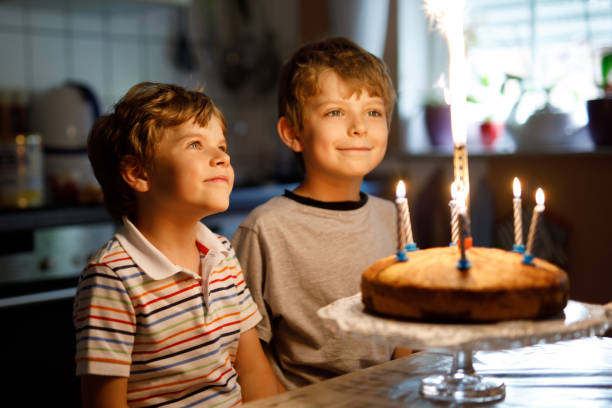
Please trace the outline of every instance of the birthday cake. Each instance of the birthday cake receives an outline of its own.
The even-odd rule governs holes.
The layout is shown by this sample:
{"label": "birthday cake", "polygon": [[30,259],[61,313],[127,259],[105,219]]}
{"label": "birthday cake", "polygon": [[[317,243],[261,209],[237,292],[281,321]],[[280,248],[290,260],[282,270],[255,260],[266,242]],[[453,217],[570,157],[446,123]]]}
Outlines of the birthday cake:
{"label": "birthday cake", "polygon": [[538,258],[533,259],[533,265],[524,264],[522,254],[492,248],[474,247],[469,250],[468,256],[471,267],[462,270],[457,267],[459,256],[457,247],[449,246],[408,252],[408,260],[402,262],[394,255],[379,260],[363,272],[361,286],[363,302],[367,310],[390,316],[427,321],[468,322],[488,322],[518,319],[530,319],[550,316],[560,313],[566,305],[569,297],[569,281],[566,273],[555,265]]}

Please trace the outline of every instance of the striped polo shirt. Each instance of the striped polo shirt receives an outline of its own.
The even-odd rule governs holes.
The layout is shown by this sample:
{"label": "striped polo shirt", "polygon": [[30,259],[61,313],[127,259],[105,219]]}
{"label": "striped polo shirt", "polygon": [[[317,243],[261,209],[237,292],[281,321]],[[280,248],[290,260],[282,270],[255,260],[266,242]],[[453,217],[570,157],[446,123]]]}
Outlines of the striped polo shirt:
{"label": "striped polo shirt", "polygon": [[77,375],[89,374],[128,377],[127,403],[132,407],[189,407],[196,406],[219,407],[233,406],[241,401],[241,394],[234,365],[240,333],[254,327],[261,317],[245,283],[242,271],[232,248],[227,240],[214,234],[204,224],[199,224],[196,243],[200,251],[201,263],[199,274],[174,264],[145,238],[128,219],[124,219],[124,224],[111,240],[93,256],[81,275],[75,299],[73,316],[76,330],[76,351]]}

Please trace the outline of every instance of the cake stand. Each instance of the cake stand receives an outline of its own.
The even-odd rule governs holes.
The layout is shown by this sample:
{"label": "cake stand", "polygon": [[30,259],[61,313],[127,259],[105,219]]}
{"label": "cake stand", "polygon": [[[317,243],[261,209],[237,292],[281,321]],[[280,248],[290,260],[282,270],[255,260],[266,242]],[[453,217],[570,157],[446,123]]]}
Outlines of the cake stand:
{"label": "cake stand", "polygon": [[562,314],[546,319],[509,321],[486,324],[451,324],[429,323],[395,319],[372,314],[364,311],[360,293],[353,296],[341,299],[319,310],[318,314],[332,331],[343,334],[377,338],[394,346],[401,346],[414,349],[453,354],[453,361],[448,373],[422,378],[420,385],[420,395],[432,400],[458,403],[482,403],[502,400],[505,396],[505,385],[497,379],[481,377],[475,372],[472,362],[472,353],[478,350],[498,350],[509,349],[603,334],[612,324],[612,307],[569,301]]}

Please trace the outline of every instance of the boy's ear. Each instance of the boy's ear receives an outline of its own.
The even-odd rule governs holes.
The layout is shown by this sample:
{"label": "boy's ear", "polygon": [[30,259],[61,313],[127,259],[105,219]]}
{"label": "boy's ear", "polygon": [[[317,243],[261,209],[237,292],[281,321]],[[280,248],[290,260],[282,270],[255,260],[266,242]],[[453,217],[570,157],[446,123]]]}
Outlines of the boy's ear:
{"label": "boy's ear", "polygon": [[287,118],[283,116],[278,121],[277,126],[277,130],[280,137],[283,142],[291,149],[295,152],[302,152],[303,148],[302,142],[298,133],[294,129]]}
{"label": "boy's ear", "polygon": [[147,174],[141,163],[132,155],[128,155],[121,160],[120,167],[121,176],[128,185],[137,192],[145,192],[149,190],[149,182]]}

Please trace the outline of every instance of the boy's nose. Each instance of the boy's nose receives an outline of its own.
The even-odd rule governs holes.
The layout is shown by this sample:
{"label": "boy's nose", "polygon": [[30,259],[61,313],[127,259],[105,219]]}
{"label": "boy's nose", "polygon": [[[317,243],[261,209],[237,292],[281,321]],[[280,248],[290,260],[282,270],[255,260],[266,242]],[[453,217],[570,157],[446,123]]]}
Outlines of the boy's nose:
{"label": "boy's nose", "polygon": [[213,166],[219,166],[226,167],[230,165],[230,157],[228,153],[226,152],[219,151],[219,154],[215,155],[215,157],[213,157],[211,161]]}
{"label": "boy's nose", "polygon": [[351,136],[361,136],[365,135],[366,131],[365,123],[363,119],[358,115],[354,115],[350,123],[349,134]]}

